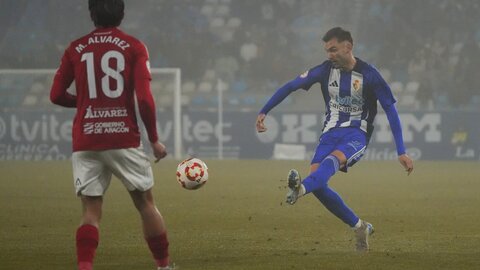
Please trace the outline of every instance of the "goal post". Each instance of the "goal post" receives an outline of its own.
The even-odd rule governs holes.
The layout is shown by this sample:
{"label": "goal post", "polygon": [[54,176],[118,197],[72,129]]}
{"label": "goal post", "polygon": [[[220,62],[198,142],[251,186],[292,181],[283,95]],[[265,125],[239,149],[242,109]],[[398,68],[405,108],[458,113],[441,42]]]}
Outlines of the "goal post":
{"label": "goal post", "polygon": [[[2,125],[5,121],[1,118],[10,117],[13,113],[20,113],[35,110],[44,113],[51,111],[53,107],[49,100],[49,92],[56,69],[0,69],[0,131],[3,135],[8,128],[13,128]],[[173,157],[178,160],[182,158],[183,153],[182,134],[181,72],[181,68],[151,68],[152,80],[152,84],[151,91],[157,105],[157,111],[171,111],[173,126],[173,145],[174,150]],[[75,88],[73,84],[67,91],[75,95]],[[7,145],[5,137],[0,145]],[[25,121],[36,121],[29,116]],[[48,130],[47,123],[40,121]],[[44,126],[40,126],[31,130],[35,131]],[[16,114],[12,116],[17,121]],[[54,132],[46,130],[45,133]],[[19,128],[17,125],[12,127]]]}
{"label": "goal post", "polygon": [[[152,68],[151,70],[152,76],[173,74],[174,78],[173,83],[167,84],[167,89],[152,89],[152,93],[158,91],[161,93],[165,90],[169,91],[169,87],[173,88],[172,89],[173,99],[173,109],[174,143],[174,159],[180,160],[182,156],[182,151],[183,147],[182,142],[182,127],[181,120],[182,122],[181,99],[181,68]],[[163,80],[160,77],[159,80]],[[162,93],[158,95],[163,95]]]}

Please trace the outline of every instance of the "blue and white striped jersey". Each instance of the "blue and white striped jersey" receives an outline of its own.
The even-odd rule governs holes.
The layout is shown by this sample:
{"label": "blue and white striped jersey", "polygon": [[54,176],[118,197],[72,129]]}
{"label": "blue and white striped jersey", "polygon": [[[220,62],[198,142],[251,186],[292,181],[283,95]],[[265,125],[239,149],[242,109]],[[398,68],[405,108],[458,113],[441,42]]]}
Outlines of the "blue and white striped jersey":
{"label": "blue and white striped jersey", "polygon": [[391,90],[376,68],[356,57],[357,62],[353,70],[349,72],[342,71],[333,67],[331,61],[326,61],[302,74],[289,83],[291,86],[297,89],[301,89],[309,90],[313,84],[320,83],[326,107],[326,118],[324,124],[323,133],[335,127],[358,127],[369,134],[373,129],[373,121],[377,113],[377,99],[383,108],[387,108],[396,102]]}
{"label": "blue and white striped jersey", "polygon": [[367,133],[367,137],[370,137],[373,131],[373,122],[377,112],[377,101],[379,101],[387,116],[395,141],[398,155],[405,154],[405,148],[403,142],[402,131],[399,117],[394,104],[396,101],[389,87],[380,74],[374,67],[356,57],[356,64],[352,71],[347,72],[334,68],[331,62],[327,60],[320,65],[310,69],[293,80],[280,87],[261,109],[260,114],[266,114],[285,99],[291,93],[299,89],[309,90],[313,84],[320,83],[321,89],[324,99],[326,107],[326,116],[322,132],[324,133],[336,127],[355,127],[360,129]]}

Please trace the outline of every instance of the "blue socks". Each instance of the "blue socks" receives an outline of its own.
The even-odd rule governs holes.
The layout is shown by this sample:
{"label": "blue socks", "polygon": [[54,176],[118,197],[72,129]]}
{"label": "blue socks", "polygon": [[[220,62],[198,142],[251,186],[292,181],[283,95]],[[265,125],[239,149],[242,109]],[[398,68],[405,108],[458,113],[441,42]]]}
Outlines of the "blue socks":
{"label": "blue socks", "polygon": [[317,170],[304,179],[302,183],[305,188],[306,194],[312,192],[327,209],[336,216],[351,227],[355,226],[359,219],[347,205],[343,201],[341,197],[332,189],[328,185],[328,181],[339,169],[339,161],[335,156],[329,155],[321,162]]}
{"label": "blue socks", "polygon": [[326,185],[325,187],[317,190],[313,192],[313,193],[328,210],[340,219],[345,223],[351,227],[355,226],[359,220],[359,219],[347,205],[343,201],[341,197],[333,190]]}
{"label": "blue socks", "polygon": [[306,194],[314,191],[323,187],[327,185],[328,181],[339,169],[339,162],[337,158],[333,155],[329,155],[321,162],[317,170],[304,179],[302,183],[305,188]]}

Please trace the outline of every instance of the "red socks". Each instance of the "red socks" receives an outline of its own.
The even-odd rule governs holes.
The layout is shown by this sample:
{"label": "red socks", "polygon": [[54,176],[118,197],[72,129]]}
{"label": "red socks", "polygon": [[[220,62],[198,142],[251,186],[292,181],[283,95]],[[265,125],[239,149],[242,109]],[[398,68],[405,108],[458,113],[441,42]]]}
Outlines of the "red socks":
{"label": "red socks", "polygon": [[169,244],[166,233],[163,233],[162,235],[150,237],[145,240],[147,241],[150,251],[151,251],[156,262],[158,267],[164,267],[168,266],[169,262],[169,257],[168,248]]}
{"label": "red socks", "polygon": [[[81,226],[77,229],[76,236],[77,260],[79,270],[91,270],[95,253],[99,240],[99,233],[97,228],[92,225],[86,224]],[[169,244],[166,233],[160,234],[162,235],[147,238],[146,240],[156,262],[158,267],[166,267],[169,263],[169,257],[168,248]]]}
{"label": "red socks", "polygon": [[96,248],[97,248],[99,240],[99,234],[98,230],[95,226],[88,224],[84,224],[77,229],[76,236],[77,260],[79,270],[91,270]]}

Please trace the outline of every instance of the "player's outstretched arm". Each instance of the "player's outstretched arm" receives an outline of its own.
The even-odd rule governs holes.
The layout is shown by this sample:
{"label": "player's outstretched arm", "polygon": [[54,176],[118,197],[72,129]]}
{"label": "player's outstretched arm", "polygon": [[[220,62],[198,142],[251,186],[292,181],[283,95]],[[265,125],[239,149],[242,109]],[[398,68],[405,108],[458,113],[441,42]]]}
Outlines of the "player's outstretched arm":
{"label": "player's outstretched arm", "polygon": [[300,79],[296,79],[289,82],[278,89],[274,94],[267,102],[264,106],[260,111],[257,117],[256,122],[256,128],[258,133],[264,132],[267,130],[264,123],[265,118],[267,113],[272,109],[279,104],[289,95],[293,92],[303,87],[304,82]]}
{"label": "player's outstretched arm", "polygon": [[267,129],[264,123],[264,120],[266,116],[266,114],[261,113],[257,116],[256,123],[256,129],[258,133],[261,133],[266,131]]}
{"label": "player's outstretched arm", "polygon": [[398,156],[398,159],[401,164],[405,169],[407,171],[407,175],[411,175],[410,174],[413,170],[413,162],[411,158],[406,154],[405,154]]}

